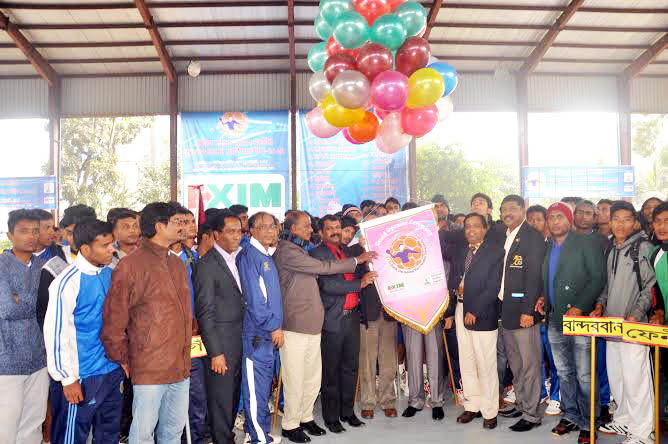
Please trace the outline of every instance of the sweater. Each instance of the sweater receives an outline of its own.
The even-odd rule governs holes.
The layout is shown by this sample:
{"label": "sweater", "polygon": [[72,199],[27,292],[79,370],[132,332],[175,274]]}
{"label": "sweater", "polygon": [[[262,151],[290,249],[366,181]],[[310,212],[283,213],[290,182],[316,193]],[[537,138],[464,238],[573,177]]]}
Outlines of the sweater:
{"label": "sweater", "polygon": [[34,256],[29,267],[16,258],[10,249],[0,255],[0,375],[29,375],[47,366],[43,337],[37,322],[36,311],[37,293],[41,269],[46,261]]}

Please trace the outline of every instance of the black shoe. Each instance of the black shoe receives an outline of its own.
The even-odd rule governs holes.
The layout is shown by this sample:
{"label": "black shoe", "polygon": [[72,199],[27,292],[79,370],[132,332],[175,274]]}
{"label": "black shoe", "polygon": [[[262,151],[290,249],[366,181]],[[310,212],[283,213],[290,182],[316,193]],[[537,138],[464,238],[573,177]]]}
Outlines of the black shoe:
{"label": "black shoe", "polygon": [[433,420],[442,420],[444,417],[444,411],[442,407],[433,407],[432,410],[432,416]]}
{"label": "black shoe", "polygon": [[552,433],[557,436],[562,436],[577,430],[579,430],[579,426],[566,419],[561,419],[561,421],[552,429]]}
{"label": "black shoe", "polygon": [[416,413],[422,410],[423,409],[417,409],[411,406],[410,406],[406,408],[402,414],[402,417],[411,417],[415,416]]}
{"label": "black shoe", "polygon": [[336,421],[332,423],[327,423],[325,424],[328,430],[333,433],[338,434],[346,431],[345,430],[345,429],[339,421]]}
{"label": "black shoe", "polygon": [[[578,444],[589,444],[591,443],[591,439],[590,431],[586,430],[581,430],[578,439]],[[598,437],[596,433],[594,435],[596,442],[598,441]]]}
{"label": "black shoe", "polygon": [[609,407],[607,406],[602,406],[600,410],[600,414],[599,419],[600,424],[607,424],[611,422],[612,422],[612,415],[610,414]]}
{"label": "black shoe", "polygon": [[503,412],[499,411],[499,415],[504,417],[511,418],[517,418],[521,416],[522,416],[522,412],[518,411],[517,409],[513,408],[512,410],[506,411]]}
{"label": "black shoe", "polygon": [[538,426],[541,424],[540,422],[536,423],[529,422],[524,419],[520,419],[517,423],[512,426],[510,426],[510,430],[517,432],[522,432],[529,431]]}
{"label": "black shoe", "polygon": [[352,427],[359,427],[365,425],[365,423],[363,422],[354,414],[348,417],[340,417],[340,421],[347,423]]}
{"label": "black shoe", "polygon": [[299,427],[294,429],[288,430],[282,430],[282,436],[288,438],[291,442],[300,443],[307,443],[311,441],[310,437],[304,433],[305,432]]}
{"label": "black shoe", "polygon": [[326,431],[315,423],[315,421],[309,421],[311,422],[304,423],[300,423],[300,428],[301,428],[310,435],[315,436],[321,436],[326,434]]}

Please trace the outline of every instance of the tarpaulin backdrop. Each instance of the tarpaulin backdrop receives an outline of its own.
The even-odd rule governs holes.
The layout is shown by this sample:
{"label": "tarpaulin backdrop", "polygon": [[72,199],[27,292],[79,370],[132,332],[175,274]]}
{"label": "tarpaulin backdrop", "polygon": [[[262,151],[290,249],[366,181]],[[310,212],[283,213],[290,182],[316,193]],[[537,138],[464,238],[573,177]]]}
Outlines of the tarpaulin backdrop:
{"label": "tarpaulin backdrop", "polygon": [[0,207],[10,209],[27,208],[56,209],[56,176],[45,176],[43,177],[0,178]]}
{"label": "tarpaulin backdrop", "polygon": [[214,207],[220,208],[238,204],[248,206],[251,213],[262,210],[281,217],[289,206],[289,113],[285,111],[272,112],[261,112],[181,113],[181,137],[180,154],[183,196],[189,208],[196,208],[198,204],[187,199],[189,185],[202,185],[202,196],[206,208]]}
{"label": "tarpaulin backdrop", "polygon": [[328,139],[317,138],[310,133],[305,123],[305,111],[299,114],[298,125],[298,159],[300,208],[314,215],[322,215],[339,211],[343,204],[350,203],[357,205],[364,199],[371,199],[384,202],[388,197],[393,196],[403,203],[407,200],[407,147],[392,155],[384,154],[376,148],[375,142],[358,145],[353,145],[345,139],[342,133]]}
{"label": "tarpaulin backdrop", "polygon": [[375,283],[382,303],[388,313],[401,322],[423,333],[428,333],[440,319],[448,305],[449,298],[436,221],[432,204],[360,223],[360,228],[369,250],[377,252],[378,256],[370,265],[371,270],[379,273]]}

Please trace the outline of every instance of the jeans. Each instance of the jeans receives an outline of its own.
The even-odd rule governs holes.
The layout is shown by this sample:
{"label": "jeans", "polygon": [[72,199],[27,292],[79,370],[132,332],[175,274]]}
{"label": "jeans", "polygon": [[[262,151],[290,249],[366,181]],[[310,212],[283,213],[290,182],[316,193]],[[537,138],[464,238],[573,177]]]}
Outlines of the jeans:
{"label": "jeans", "polygon": [[597,356],[596,361],[596,374],[597,382],[600,392],[601,400],[600,398],[601,405],[606,407],[609,406],[611,394],[606,365],[606,347],[607,341],[603,338],[599,337],[595,339],[597,344],[596,352]]}
{"label": "jeans", "polygon": [[[190,377],[178,383],[155,385],[134,385],[134,394],[132,414],[133,420],[130,430],[129,442],[133,444],[152,444],[156,441],[161,444],[180,444],[182,432],[188,418],[189,395]],[[155,438],[154,432],[158,424]]]}
{"label": "jeans", "polygon": [[560,397],[559,393],[560,387],[560,383],[558,373],[556,369],[550,344],[547,335],[547,327],[542,323],[540,329],[541,333],[541,337],[543,348],[543,355],[542,375],[543,383],[541,389],[541,400],[547,396],[546,385],[546,374],[544,362],[544,357],[546,353],[549,361],[551,375],[550,376],[551,384],[550,388],[549,399],[555,401],[560,401]]}
{"label": "jeans", "polygon": [[[560,380],[561,409],[564,418],[579,426],[584,431],[590,430],[591,362],[591,338],[582,336],[565,336],[556,326],[550,325],[548,329],[548,336],[552,351],[555,364]],[[598,388],[596,388],[596,417],[599,413],[599,399]]]}

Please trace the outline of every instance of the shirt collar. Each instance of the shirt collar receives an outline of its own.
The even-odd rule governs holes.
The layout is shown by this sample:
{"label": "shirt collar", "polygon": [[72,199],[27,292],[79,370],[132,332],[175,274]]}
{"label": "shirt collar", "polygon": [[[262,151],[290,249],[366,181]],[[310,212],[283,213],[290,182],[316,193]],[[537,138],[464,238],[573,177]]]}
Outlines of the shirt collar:
{"label": "shirt collar", "polygon": [[238,253],[243,249],[239,246],[238,249],[232,253],[228,253],[223,249],[216,243],[214,243],[214,247],[219,254],[223,257],[226,262],[230,260],[234,262]]}
{"label": "shirt collar", "polygon": [[478,250],[482,244],[482,242],[478,242],[480,243],[470,244],[469,245],[470,250],[472,248],[474,252]]}
{"label": "shirt collar", "polygon": [[37,256],[41,256],[46,250],[48,248],[45,248],[37,252],[33,253],[33,255]]}
{"label": "shirt collar", "polygon": [[256,238],[252,237],[250,239],[250,245],[254,247],[260,251],[262,253],[267,256],[272,256],[274,253],[276,249],[275,247],[269,247],[269,249],[265,249],[265,248]]}
{"label": "shirt collar", "polygon": [[90,263],[82,254],[78,254],[75,260],[75,264],[78,269],[84,273],[89,274],[97,274],[105,267],[98,267]]}
{"label": "shirt collar", "polygon": [[524,224],[526,220],[525,218],[513,231],[510,231],[508,228],[506,233],[508,237],[515,237],[519,231],[520,229]]}
{"label": "shirt collar", "polygon": [[145,239],[143,243],[143,245],[153,252],[155,254],[160,257],[167,257],[169,253],[167,252],[172,251],[167,248],[161,246],[149,239]]}

